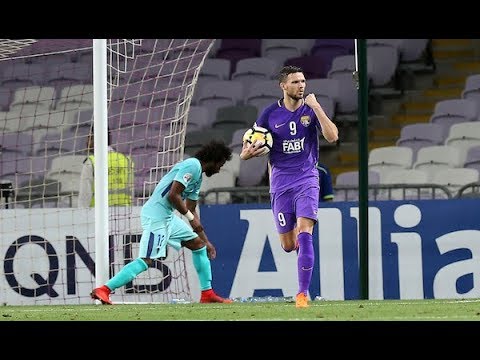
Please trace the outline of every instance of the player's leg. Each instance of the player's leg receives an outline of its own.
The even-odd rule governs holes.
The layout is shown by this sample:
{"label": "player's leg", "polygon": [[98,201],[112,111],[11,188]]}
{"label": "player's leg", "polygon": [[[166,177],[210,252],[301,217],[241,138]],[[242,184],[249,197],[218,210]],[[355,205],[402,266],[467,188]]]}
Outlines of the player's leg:
{"label": "player's leg", "polygon": [[198,277],[199,279],[201,294],[200,302],[209,303],[214,302],[229,303],[233,302],[229,299],[225,299],[217,295],[212,288],[212,277],[211,264],[207,254],[207,248],[203,241],[199,237],[192,229],[192,228],[181,219],[176,216],[172,219],[171,226],[171,232],[167,243],[178,251],[183,246],[192,251],[192,261]]}
{"label": "player's leg", "polygon": [[153,259],[165,256],[166,248],[166,243],[165,239],[168,238],[167,227],[165,223],[155,222],[147,218],[142,218],[142,224],[143,230],[140,242],[139,257],[125,265],[123,268],[104,285],[93,290],[91,294],[92,298],[100,300],[104,304],[112,304],[110,297],[110,293],[135,279],[139,274],[147,270]]}
{"label": "player's leg", "polygon": [[315,256],[314,257],[313,237],[312,239],[313,230],[317,217],[319,190],[315,187],[311,187],[303,190],[295,200],[295,207],[297,219],[297,225],[296,229],[298,234],[297,236],[298,246],[298,259],[297,263],[299,288],[297,296],[297,307],[308,307],[307,296],[312,276]]}
{"label": "player's leg", "polygon": [[280,240],[281,246],[285,252],[290,252],[297,249],[297,235],[295,227],[296,225],[296,219],[293,204],[293,192],[290,190],[280,193],[273,193],[271,197],[271,205],[275,223]]}

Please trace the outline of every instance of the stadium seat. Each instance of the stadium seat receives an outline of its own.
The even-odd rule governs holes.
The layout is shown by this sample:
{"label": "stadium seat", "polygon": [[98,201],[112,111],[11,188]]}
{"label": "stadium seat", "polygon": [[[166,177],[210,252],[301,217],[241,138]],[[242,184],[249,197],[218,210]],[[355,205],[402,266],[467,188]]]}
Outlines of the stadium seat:
{"label": "stadium seat", "polygon": [[292,58],[287,59],[284,64],[287,65],[297,66],[302,68],[304,74],[307,80],[312,79],[319,78],[323,78],[327,77],[329,66],[323,58],[319,56],[307,55],[303,55],[303,56]]}
{"label": "stadium seat", "polygon": [[261,56],[274,60],[281,67],[287,59],[292,58],[299,57],[303,55],[307,55],[311,47],[311,39],[262,39]]}
{"label": "stadium seat", "polygon": [[77,207],[78,193],[80,186],[80,176],[85,156],[81,155],[66,155],[64,156],[60,156],[53,158],[50,168],[47,173],[46,177],[60,182],[61,197],[59,202],[72,207]]}
{"label": "stadium seat", "polygon": [[234,152],[240,154],[242,150],[243,144],[243,136],[245,133],[250,127],[245,127],[247,128],[242,128],[235,130],[233,134],[232,133],[232,138],[230,143],[229,146],[232,150]]}
{"label": "stadium seat", "polygon": [[244,93],[247,92],[251,85],[255,82],[261,80],[270,80],[275,77],[278,70],[278,65],[275,61],[265,57],[256,57],[252,58],[247,58],[239,60],[237,64],[235,72],[233,72],[231,76],[231,80],[243,82]]}
{"label": "stadium seat", "polygon": [[457,147],[461,149],[466,153],[468,149],[472,147],[480,144],[480,121],[471,121],[473,122],[468,122],[453,124],[450,128],[449,135],[445,141],[445,145]]}
{"label": "stadium seat", "polygon": [[[371,83],[372,88],[396,88],[395,79],[400,57],[398,48],[398,44],[395,43],[382,41],[384,39],[367,39],[367,53],[368,59],[372,62]],[[398,39],[389,39],[393,41]]]}
{"label": "stadium seat", "polygon": [[325,63],[327,72],[331,69],[331,66],[334,58],[338,56],[350,55],[354,55],[354,39],[316,39],[310,51],[310,55],[321,57]]}
{"label": "stadium seat", "polygon": [[469,168],[446,168],[442,169],[435,173],[432,179],[432,183],[446,186],[449,190],[453,198],[454,197],[458,196],[458,191],[464,186],[468,184],[475,183],[479,181],[479,173],[477,169]]}
{"label": "stadium seat", "polygon": [[220,44],[216,52],[216,58],[226,59],[231,62],[231,68],[230,66],[231,73],[235,72],[237,62],[242,59],[246,58],[257,57],[261,57],[261,39],[255,39],[221,39]]}
{"label": "stadium seat", "polygon": [[13,152],[21,154],[29,157],[32,153],[33,135],[29,132],[21,133],[23,132],[15,132],[13,133],[0,133],[0,143],[2,151],[0,152],[3,154],[7,152]]}
{"label": "stadium seat", "polygon": [[[393,170],[387,173],[380,183],[383,185],[394,185],[398,186],[405,185],[420,185],[428,183],[428,175],[425,171],[414,169],[399,169],[397,170]],[[381,189],[379,199],[397,200],[420,199],[432,199],[432,188],[392,188],[388,189]]]}
{"label": "stadium seat", "polygon": [[208,108],[204,106],[199,106],[191,105],[188,113],[187,128],[187,132],[202,130],[202,129],[207,128],[211,126],[211,124],[214,120],[210,114]]}
{"label": "stadium seat", "polygon": [[477,103],[477,107],[480,108],[480,74],[473,74],[475,75],[470,75],[466,78],[464,87],[461,94],[461,98],[463,99],[472,100],[476,102]]}
{"label": "stadium seat", "polygon": [[480,146],[475,146],[470,148],[469,148],[466,155],[466,159],[464,163],[464,167],[467,168],[472,168],[477,169],[480,173]]}
{"label": "stadium seat", "polygon": [[219,80],[229,80],[231,71],[230,72],[231,65],[230,61],[226,59],[216,58],[206,58],[198,76],[198,82],[204,79]]}
{"label": "stadium seat", "polygon": [[277,80],[261,80],[253,83],[247,93],[244,102],[248,105],[254,105],[257,109],[257,113],[260,115],[264,108],[279,100],[282,96],[282,91]]}
{"label": "stadium seat", "polygon": [[219,129],[224,131],[226,138],[228,142],[227,143],[231,142],[234,132],[238,129],[243,129],[250,126],[257,118],[258,109],[251,105],[238,105],[236,106],[222,107],[217,110],[217,115],[215,120],[211,125],[213,129]]}
{"label": "stadium seat", "polygon": [[45,69],[43,65],[33,63],[29,64],[22,62],[18,61],[9,63],[7,64],[3,70],[3,73],[0,80],[2,88],[8,88],[14,91],[18,88],[23,87],[38,86],[42,86],[44,83],[44,79]]}
{"label": "stadium seat", "polygon": [[59,93],[63,87],[80,84],[89,84],[93,83],[93,72],[91,64],[83,63],[70,63],[56,64],[48,65],[44,82],[49,86],[51,86],[59,90]]}
{"label": "stadium seat", "polygon": [[[238,153],[232,153],[232,159],[224,164],[219,173],[211,177],[207,177],[204,173],[203,176],[202,185],[200,191],[204,193],[209,190],[216,188],[227,187],[235,187],[236,180],[239,174],[241,161]],[[228,204],[232,201],[230,192],[219,192],[217,193],[213,192],[204,197],[203,202],[206,204]]]}
{"label": "stadium seat", "polygon": [[387,173],[393,170],[403,169],[407,169],[412,167],[413,150],[408,147],[392,146],[388,146],[386,147],[381,147],[372,149],[369,154],[368,161],[368,169],[379,172],[381,182],[383,181]]}
{"label": "stadium seat", "polygon": [[468,99],[450,99],[438,101],[435,105],[434,111],[428,122],[444,125],[445,137],[448,136],[451,125],[458,123],[470,121],[476,121],[478,118],[478,107],[475,101]]}
{"label": "stadium seat", "polygon": [[14,91],[12,101],[10,105],[10,111],[15,111],[24,115],[29,115],[48,114],[50,110],[54,107],[55,97],[55,88],[48,86],[30,86],[32,87],[18,88]]}
{"label": "stadium seat", "polygon": [[93,85],[89,84],[79,85],[68,86],[64,87],[61,91],[60,97],[57,103],[55,108],[57,111],[68,110],[78,110],[84,108],[93,108]]}
{"label": "stadium seat", "polygon": [[424,55],[428,45],[429,39],[400,39],[399,45],[400,57],[400,63],[406,63],[420,61]]}
{"label": "stadium seat", "polygon": [[129,102],[145,106],[149,104],[153,94],[155,85],[155,79],[151,79],[135,83],[127,84],[111,88],[110,102],[110,106],[115,103],[122,102]]}
{"label": "stadium seat", "polygon": [[415,123],[413,124],[406,125],[401,128],[400,136],[396,143],[397,146],[410,147],[413,151],[413,161],[415,161],[419,149],[426,146],[443,145],[444,141],[444,130],[443,125],[431,123]]}
{"label": "stadium seat", "polygon": [[[336,57],[332,61],[331,67],[327,74],[327,78],[331,79],[335,79],[340,83],[339,87],[340,91],[337,103],[337,113],[346,114],[356,113],[358,109],[358,92],[353,77],[353,73],[355,70],[355,55],[345,55]],[[369,78],[371,73],[371,61],[367,55],[367,70]]]}
{"label": "stadium seat", "polygon": [[[335,182],[335,192],[334,201],[358,201],[359,197],[358,191],[359,179],[359,171],[346,171],[348,172],[343,172],[337,175]],[[380,175],[377,171],[369,170],[368,173],[368,181],[369,185],[376,185],[380,183]],[[375,199],[376,195],[375,194],[376,190],[370,188],[369,193],[369,199],[371,200]]]}
{"label": "stadium seat", "polygon": [[209,114],[216,114],[218,108],[226,106],[231,106],[241,104],[243,100],[243,84],[239,82],[224,80],[222,81],[213,81],[208,83],[208,86],[200,88],[200,93],[198,96],[196,105],[206,106],[209,110]]}
{"label": "stadium seat", "polygon": [[339,98],[340,94],[340,82],[336,79],[331,79],[326,78],[322,79],[315,79],[307,80],[307,85],[306,87],[307,93],[314,93],[318,101],[329,118],[333,120],[336,114],[336,110],[337,102]]}
{"label": "stadium seat", "polygon": [[10,104],[12,96],[12,92],[10,89],[6,88],[0,88],[0,111],[8,111],[9,109]]}
{"label": "stadium seat", "polygon": [[432,180],[437,172],[442,169],[449,168],[458,168],[463,166],[465,160],[465,156],[462,150],[451,146],[443,145],[431,146],[420,148],[417,154],[417,158],[412,167],[413,169],[422,170],[428,173],[428,180]]}
{"label": "stadium seat", "polygon": [[240,166],[238,179],[237,186],[244,187],[252,186],[256,186],[260,185],[262,180],[264,177],[267,170],[268,156],[262,156],[258,157],[252,158],[247,161],[241,161]]}

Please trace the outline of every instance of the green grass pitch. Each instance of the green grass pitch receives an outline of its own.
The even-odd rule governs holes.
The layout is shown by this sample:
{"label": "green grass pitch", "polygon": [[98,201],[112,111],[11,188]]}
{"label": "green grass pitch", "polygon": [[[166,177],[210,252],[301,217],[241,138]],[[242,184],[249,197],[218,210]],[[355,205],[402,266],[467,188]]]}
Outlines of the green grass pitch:
{"label": "green grass pitch", "polygon": [[294,303],[286,302],[269,302],[249,303],[235,302],[231,304],[201,304],[197,303],[183,304],[116,304],[111,306],[107,305],[70,305],[6,306],[0,307],[0,321],[7,321],[147,321],[188,321],[192,320],[243,321],[404,321],[461,321],[480,320],[480,299],[448,300],[378,300],[312,301],[309,308],[296,309]]}

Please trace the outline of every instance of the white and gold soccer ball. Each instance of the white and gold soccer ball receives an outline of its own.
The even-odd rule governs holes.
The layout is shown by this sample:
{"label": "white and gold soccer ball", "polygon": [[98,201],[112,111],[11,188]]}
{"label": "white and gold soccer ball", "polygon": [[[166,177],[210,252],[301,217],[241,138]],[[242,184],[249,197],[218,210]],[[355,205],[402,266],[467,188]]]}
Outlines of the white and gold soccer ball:
{"label": "white and gold soccer ball", "polygon": [[273,139],[272,135],[268,129],[262,127],[256,126],[252,126],[254,127],[248,129],[244,134],[243,138],[243,142],[247,142],[252,144],[256,142],[262,142],[260,147],[264,147],[268,149],[265,154],[269,152],[272,148],[273,144]]}

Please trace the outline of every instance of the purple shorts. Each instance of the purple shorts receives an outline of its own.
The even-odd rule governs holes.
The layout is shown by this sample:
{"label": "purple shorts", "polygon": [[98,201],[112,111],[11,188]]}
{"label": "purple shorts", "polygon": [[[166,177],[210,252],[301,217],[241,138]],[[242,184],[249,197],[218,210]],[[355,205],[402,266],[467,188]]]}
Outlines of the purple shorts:
{"label": "purple shorts", "polygon": [[319,187],[308,185],[288,189],[282,192],[271,194],[271,205],[274,216],[274,220],[277,228],[278,233],[282,234],[290,231],[294,229],[296,225],[296,221],[298,217],[304,217],[317,221],[317,213],[319,202]]}

